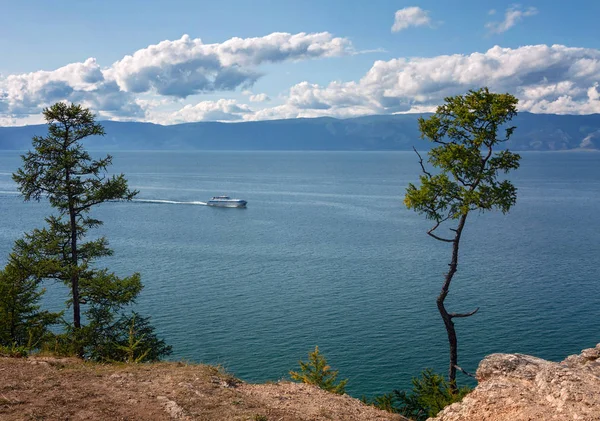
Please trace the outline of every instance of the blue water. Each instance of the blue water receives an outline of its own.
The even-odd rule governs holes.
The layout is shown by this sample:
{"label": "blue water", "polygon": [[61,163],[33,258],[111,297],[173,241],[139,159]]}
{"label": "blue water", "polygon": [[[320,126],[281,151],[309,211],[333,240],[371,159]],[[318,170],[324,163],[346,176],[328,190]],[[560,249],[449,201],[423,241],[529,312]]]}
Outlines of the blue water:
{"label": "blue water", "polygon": [[[349,379],[348,390],[353,396],[371,395],[409,386],[410,379],[428,366],[445,373],[447,358],[446,334],[434,303],[450,256],[449,245],[432,240],[424,233],[430,225],[424,218],[404,208],[402,199],[407,183],[418,179],[419,166],[412,152],[185,152],[116,152],[112,170],[125,173],[143,201],[103,204],[93,214],[106,222],[97,232],[108,237],[116,254],[103,263],[122,275],[140,271],[145,287],[138,302],[139,311],[152,316],[160,334],[174,347],[173,358],[221,365],[246,381],[280,380],[317,344],[341,377]],[[475,317],[457,320],[460,366],[474,372],[481,357],[493,352],[520,352],[557,360],[600,342],[600,153],[524,153],[521,168],[510,177],[519,189],[517,206],[508,214],[472,215],[464,234],[459,268],[448,301],[450,310],[458,312],[481,308]],[[0,152],[0,264],[22,232],[42,226],[42,218],[50,211],[47,203],[23,203],[9,175],[21,164],[17,152]],[[198,202],[220,193],[248,200],[248,209],[217,209],[196,204],[154,203],[148,201]],[[49,284],[46,302],[53,307],[64,301],[65,287]]]}

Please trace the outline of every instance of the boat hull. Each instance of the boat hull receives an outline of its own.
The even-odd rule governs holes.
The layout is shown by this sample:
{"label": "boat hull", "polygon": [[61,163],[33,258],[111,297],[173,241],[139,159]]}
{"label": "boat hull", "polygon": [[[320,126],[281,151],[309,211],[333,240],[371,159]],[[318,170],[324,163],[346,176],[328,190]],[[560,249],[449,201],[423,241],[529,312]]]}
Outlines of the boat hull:
{"label": "boat hull", "polygon": [[234,208],[245,208],[247,204],[247,201],[243,200],[231,200],[225,201],[227,200],[214,201],[212,200],[207,202],[207,206],[219,207]]}

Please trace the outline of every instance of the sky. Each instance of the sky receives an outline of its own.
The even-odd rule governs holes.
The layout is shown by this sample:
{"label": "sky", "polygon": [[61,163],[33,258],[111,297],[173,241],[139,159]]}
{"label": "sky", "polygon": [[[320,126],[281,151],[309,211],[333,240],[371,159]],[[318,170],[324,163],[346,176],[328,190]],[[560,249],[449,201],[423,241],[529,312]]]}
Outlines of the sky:
{"label": "sky", "polygon": [[433,111],[447,97],[485,86],[496,92],[509,92],[519,98],[519,110],[537,113],[570,114],[600,113],[600,1],[533,1],[518,3],[499,1],[284,0],[156,1],[150,0],[0,1],[0,127],[43,123],[42,109],[58,101],[76,102],[92,109],[100,120],[139,121],[168,124],[202,121],[242,121],[329,116],[343,118],[365,115]]}

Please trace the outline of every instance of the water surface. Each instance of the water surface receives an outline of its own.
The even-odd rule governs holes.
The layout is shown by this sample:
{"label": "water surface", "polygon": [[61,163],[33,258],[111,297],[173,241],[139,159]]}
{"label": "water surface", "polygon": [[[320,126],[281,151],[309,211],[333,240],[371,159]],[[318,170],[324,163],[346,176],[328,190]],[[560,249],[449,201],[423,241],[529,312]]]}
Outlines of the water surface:
{"label": "water surface", "polygon": [[[430,226],[427,220],[402,206],[406,185],[417,180],[420,166],[411,152],[180,152],[115,152],[113,171],[125,173],[132,187],[140,190],[138,202],[102,204],[93,214],[106,222],[97,232],[108,237],[116,255],[104,262],[122,276],[139,270],[145,287],[138,302],[139,311],[151,315],[160,333],[174,348],[173,358],[221,364],[245,381],[279,380],[317,345],[343,378],[349,378],[348,391],[356,396],[387,392],[408,386],[411,378],[428,366],[445,373],[447,357],[446,335],[434,302],[450,257],[450,245],[435,241],[424,234]],[[457,320],[460,365],[473,372],[482,356],[494,352],[520,352],[557,360],[600,342],[600,241],[600,153],[523,153],[522,167],[511,178],[519,189],[517,206],[508,214],[472,215],[463,236],[460,265],[447,303],[450,310],[459,312],[482,308],[473,318]],[[17,153],[0,151],[0,263],[4,262],[14,240],[25,231],[42,226],[42,218],[50,211],[46,203],[23,203],[9,175],[21,164]],[[202,202],[220,193],[248,200],[248,209],[219,209],[186,202]],[[47,303],[57,306],[64,300],[64,287],[48,285]]]}

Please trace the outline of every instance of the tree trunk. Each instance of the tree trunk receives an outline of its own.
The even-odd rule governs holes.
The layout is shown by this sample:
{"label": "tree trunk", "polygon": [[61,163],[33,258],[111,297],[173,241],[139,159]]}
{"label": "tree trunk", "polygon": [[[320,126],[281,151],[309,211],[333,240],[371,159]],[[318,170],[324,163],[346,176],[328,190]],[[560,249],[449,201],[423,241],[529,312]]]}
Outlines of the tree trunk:
{"label": "tree trunk", "polygon": [[73,303],[73,321],[75,329],[77,330],[81,328],[80,304],[79,291],[78,255],[77,250],[77,237],[76,216],[71,204],[69,207],[71,234],[71,284]]}
{"label": "tree trunk", "polygon": [[448,338],[450,355],[448,377],[451,389],[454,394],[457,390],[456,381],[456,367],[458,362],[457,343],[457,338],[452,317],[449,315],[444,306],[444,298],[441,293],[437,299],[437,306],[445,325]]}
{"label": "tree trunk", "polygon": [[[76,344],[76,352],[78,356],[83,357],[83,348],[79,343],[81,327],[81,313],[80,308],[79,285],[78,251],[77,248],[77,224],[75,206],[73,195],[71,188],[71,168],[67,167],[65,170],[65,178],[67,190],[71,237],[70,241],[71,251],[71,262],[70,275],[73,306],[73,315],[74,337]],[[69,132],[69,128],[66,126],[65,143],[65,155],[68,148]]]}
{"label": "tree trunk", "polygon": [[79,291],[79,271],[78,264],[77,241],[77,235],[76,216],[72,205],[70,203],[69,208],[71,231],[71,284],[73,304],[73,318],[75,347],[75,351],[78,356],[82,358],[84,357],[83,347],[80,342],[81,324],[80,302]]}
{"label": "tree trunk", "polygon": [[15,303],[17,299],[18,298],[14,297],[13,306],[10,311],[11,314],[10,319],[10,337],[11,341],[15,343],[17,342],[16,333],[16,317],[15,313],[16,313],[15,307]]}
{"label": "tree trunk", "polygon": [[456,393],[458,389],[456,383],[456,373],[458,362],[458,355],[457,338],[452,315],[447,312],[444,303],[449,291],[450,285],[454,275],[457,270],[458,262],[458,254],[461,235],[467,218],[467,213],[460,217],[453,242],[452,255],[452,259],[449,265],[449,271],[445,276],[445,280],[441,291],[436,301],[439,312],[444,322],[448,336],[450,356],[448,377],[452,393]]}

